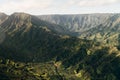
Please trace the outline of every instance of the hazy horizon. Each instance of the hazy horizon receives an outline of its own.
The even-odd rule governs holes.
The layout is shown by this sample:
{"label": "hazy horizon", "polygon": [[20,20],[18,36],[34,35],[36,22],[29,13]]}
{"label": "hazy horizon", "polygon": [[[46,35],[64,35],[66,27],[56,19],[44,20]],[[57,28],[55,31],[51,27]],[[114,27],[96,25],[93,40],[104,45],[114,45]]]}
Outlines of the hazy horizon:
{"label": "hazy horizon", "polygon": [[120,13],[120,0],[99,0],[101,1],[95,0],[73,0],[75,1],[71,0],[63,0],[65,1],[61,0],[19,0],[21,1],[14,0],[8,1],[10,0],[4,0],[0,1],[0,12],[1,12],[5,13],[9,15],[15,12],[22,12],[31,14],[35,15],[39,15],[54,14],[88,14],[105,13]]}
{"label": "hazy horizon", "polygon": [[33,15],[37,15],[35,16],[39,15],[37,16],[42,15],[91,15],[94,14],[92,15],[97,14],[120,14],[120,13],[103,13],[105,12],[99,13],[54,13],[42,14],[34,14],[26,12],[13,12],[10,14],[8,14],[4,12],[0,12],[1,13],[3,13],[7,15],[11,15],[15,13],[23,13]]}

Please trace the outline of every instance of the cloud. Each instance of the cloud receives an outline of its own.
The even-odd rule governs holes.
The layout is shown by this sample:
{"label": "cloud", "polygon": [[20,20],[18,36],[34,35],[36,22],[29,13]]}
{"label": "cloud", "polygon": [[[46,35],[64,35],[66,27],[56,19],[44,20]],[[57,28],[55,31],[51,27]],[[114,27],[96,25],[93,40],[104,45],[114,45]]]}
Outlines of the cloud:
{"label": "cloud", "polygon": [[69,6],[67,7],[72,6],[86,7],[91,7],[100,6],[104,6],[105,4],[105,6],[113,4],[118,3],[120,2],[120,0],[68,0],[68,3],[67,1],[66,6]]}
{"label": "cloud", "polygon": [[[45,14],[58,13],[56,14],[62,13],[66,13],[73,12],[74,14],[75,10],[77,13],[79,9],[79,13],[81,11],[86,11],[86,10],[96,8],[95,10],[100,7],[103,6],[105,7],[101,9],[101,10],[105,8],[106,6],[108,9],[109,4],[110,6],[113,5],[120,3],[120,0],[0,0],[0,11],[3,12],[11,14],[11,13],[16,12],[26,12],[32,14],[30,13],[35,14]],[[116,9],[115,7],[114,9]]]}
{"label": "cloud", "polygon": [[12,1],[8,0],[3,1],[5,2],[0,3],[0,11],[7,12],[13,12],[17,11],[18,12],[23,11],[21,12],[33,10],[39,10],[37,9],[41,10],[39,9],[45,9],[50,8],[48,7],[52,4],[53,0],[10,0]]}

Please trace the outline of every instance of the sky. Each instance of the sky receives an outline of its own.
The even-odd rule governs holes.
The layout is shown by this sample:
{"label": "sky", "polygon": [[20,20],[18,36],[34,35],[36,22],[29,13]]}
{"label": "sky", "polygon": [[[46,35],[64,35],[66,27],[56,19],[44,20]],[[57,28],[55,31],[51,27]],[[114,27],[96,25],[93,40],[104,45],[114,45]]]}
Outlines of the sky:
{"label": "sky", "polygon": [[0,12],[3,12],[7,14],[11,14],[15,12],[23,12],[36,15],[53,14],[82,14],[99,13],[120,13],[120,0],[0,0]]}

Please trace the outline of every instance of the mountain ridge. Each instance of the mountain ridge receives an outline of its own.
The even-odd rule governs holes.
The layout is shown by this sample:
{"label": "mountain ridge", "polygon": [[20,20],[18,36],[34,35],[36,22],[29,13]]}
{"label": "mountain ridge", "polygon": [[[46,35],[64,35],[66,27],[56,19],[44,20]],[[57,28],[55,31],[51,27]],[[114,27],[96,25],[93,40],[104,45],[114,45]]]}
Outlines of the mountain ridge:
{"label": "mountain ridge", "polygon": [[3,21],[4,23],[5,18],[6,20],[7,18],[9,16],[4,13],[0,13],[0,25]]}
{"label": "mountain ridge", "polygon": [[[9,26],[8,30],[9,29],[13,29],[12,28],[16,29],[20,26],[24,26],[22,27],[26,26],[30,26],[28,27],[33,26],[35,27],[34,24],[38,26],[36,27],[40,27],[40,25],[44,25],[42,26],[45,27],[57,33],[61,33],[60,34],[64,33],[68,33],[69,32],[65,31],[63,27],[55,24],[44,21],[36,17],[36,16],[25,13],[16,13],[18,12],[14,13],[7,17],[9,18],[5,20],[0,26],[2,27],[6,27],[7,28],[7,25],[12,25],[11,26],[13,27],[9,28],[11,27]],[[12,23],[14,24],[11,24]]]}

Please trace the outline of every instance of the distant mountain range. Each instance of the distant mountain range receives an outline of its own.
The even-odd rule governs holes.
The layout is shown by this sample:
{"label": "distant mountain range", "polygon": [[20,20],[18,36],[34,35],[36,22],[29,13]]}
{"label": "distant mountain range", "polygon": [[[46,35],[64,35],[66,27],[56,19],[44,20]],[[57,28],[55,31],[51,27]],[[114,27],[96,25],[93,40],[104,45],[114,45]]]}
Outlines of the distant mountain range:
{"label": "distant mountain range", "polygon": [[[47,27],[47,28],[57,33],[60,33],[62,35],[67,35],[76,37],[91,40],[93,40],[104,43],[115,45],[119,44],[119,39],[120,23],[120,14],[112,14],[108,13],[104,14],[84,14],[68,15],[45,15],[35,16],[31,15],[27,16],[27,14],[25,15],[25,13],[21,13],[24,14],[24,15],[21,15],[22,17],[27,18],[32,18],[32,23],[28,20],[26,25],[31,25],[35,23],[36,25],[40,25],[42,22],[44,27],[48,26]],[[1,13],[0,22],[1,25],[2,26],[8,25],[8,23],[7,21],[10,20],[18,16],[19,13],[11,14],[13,15],[9,16],[3,13]],[[24,21],[23,22],[21,18],[21,22],[20,24],[21,25],[17,24],[17,26],[22,26]],[[9,19],[5,22],[4,22],[6,19],[9,18]],[[14,23],[12,22],[8,21],[10,22],[9,23]],[[5,23],[4,24],[1,24],[3,22]],[[16,23],[17,23],[19,22],[14,22]],[[17,29],[16,27],[15,29]]]}
{"label": "distant mountain range", "polygon": [[[118,44],[119,37],[120,25],[120,14],[111,14],[107,13],[109,14],[86,14],[70,15],[47,15],[37,16],[41,19],[45,21],[63,26],[65,26],[63,27],[71,33],[68,33],[72,36],[74,36],[82,38],[86,38],[91,40],[95,40],[106,43],[110,43],[112,42],[112,44]],[[112,37],[112,40],[111,39]],[[114,43],[115,42],[117,43]]]}
{"label": "distant mountain range", "polygon": [[37,16],[41,19],[47,21],[51,23],[52,23],[64,26],[65,28],[72,32],[82,32],[98,26],[98,25],[102,24],[107,20],[115,14],[79,14],[77,15],[47,15]]}

